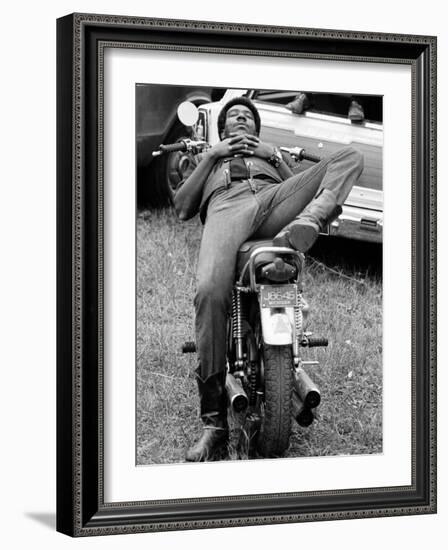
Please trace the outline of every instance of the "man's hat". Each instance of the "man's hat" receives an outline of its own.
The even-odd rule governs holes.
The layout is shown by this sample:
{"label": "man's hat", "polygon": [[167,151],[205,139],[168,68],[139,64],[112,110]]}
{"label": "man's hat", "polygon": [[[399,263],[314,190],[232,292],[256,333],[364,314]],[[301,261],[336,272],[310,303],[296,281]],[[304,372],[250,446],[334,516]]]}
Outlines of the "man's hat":
{"label": "man's hat", "polygon": [[218,116],[217,125],[218,129],[218,133],[220,137],[225,127],[226,117],[228,111],[232,106],[237,105],[243,105],[249,108],[252,112],[254,116],[254,120],[256,128],[257,136],[260,132],[260,116],[257,109],[254,104],[249,98],[242,96],[236,97],[228,101],[221,110]]}

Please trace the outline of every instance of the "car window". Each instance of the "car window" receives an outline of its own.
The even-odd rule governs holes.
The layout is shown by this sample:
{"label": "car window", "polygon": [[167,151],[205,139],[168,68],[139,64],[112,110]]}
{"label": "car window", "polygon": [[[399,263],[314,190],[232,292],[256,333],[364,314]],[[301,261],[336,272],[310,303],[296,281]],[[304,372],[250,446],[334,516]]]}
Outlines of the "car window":
{"label": "car window", "polygon": [[335,94],[310,91],[290,91],[268,90],[254,90],[248,95],[253,99],[263,102],[280,105],[287,106],[293,102],[301,94],[306,94],[307,98],[307,102],[303,112],[307,111],[329,115],[335,115],[341,117],[347,118],[349,111],[351,102],[355,101],[362,107],[364,115],[364,120],[378,123],[382,123],[382,96],[366,95],[362,96],[348,93],[344,94]]}
{"label": "car window", "polygon": [[298,92],[290,91],[266,90],[260,90],[255,93],[254,99],[261,101],[285,105],[294,100]]}

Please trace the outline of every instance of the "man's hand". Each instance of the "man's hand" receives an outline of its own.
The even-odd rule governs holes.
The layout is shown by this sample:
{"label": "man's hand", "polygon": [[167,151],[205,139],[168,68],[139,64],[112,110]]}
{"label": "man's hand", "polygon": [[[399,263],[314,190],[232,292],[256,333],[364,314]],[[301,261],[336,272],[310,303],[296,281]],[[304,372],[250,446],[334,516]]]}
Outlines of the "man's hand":
{"label": "man's hand", "polygon": [[[274,153],[275,149],[273,145],[263,142],[257,137],[253,135],[243,134],[238,136],[239,140],[232,142],[232,148],[233,154],[240,154],[243,156],[255,156],[267,160],[271,158]],[[281,162],[276,168],[279,175],[284,180],[292,176],[293,173],[286,162]]]}
{"label": "man's hand", "polygon": [[271,157],[273,153],[273,146],[261,141],[258,137],[250,134],[237,134],[223,140],[212,147],[207,153],[215,160],[225,157],[234,155],[255,156],[267,159]]}

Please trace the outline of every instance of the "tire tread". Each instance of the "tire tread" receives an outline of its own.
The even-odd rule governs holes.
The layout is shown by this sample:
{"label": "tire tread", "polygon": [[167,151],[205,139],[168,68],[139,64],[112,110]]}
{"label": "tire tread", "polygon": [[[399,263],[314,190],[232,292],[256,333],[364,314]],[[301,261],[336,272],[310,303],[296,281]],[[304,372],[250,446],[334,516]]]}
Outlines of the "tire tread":
{"label": "tire tread", "polygon": [[269,457],[280,456],[288,449],[291,429],[291,396],[293,387],[292,374],[292,353],[291,346],[273,346],[265,345],[263,350],[264,360],[265,400],[265,413],[262,433],[258,445],[258,451],[262,456]]}

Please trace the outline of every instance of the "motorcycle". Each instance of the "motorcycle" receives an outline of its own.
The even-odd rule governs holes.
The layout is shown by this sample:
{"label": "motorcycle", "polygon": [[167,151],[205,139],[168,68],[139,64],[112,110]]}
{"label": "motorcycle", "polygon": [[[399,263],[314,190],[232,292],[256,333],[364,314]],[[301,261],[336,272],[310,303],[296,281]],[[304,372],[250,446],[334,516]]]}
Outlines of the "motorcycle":
{"label": "motorcycle", "polygon": [[[316,416],[316,410],[322,400],[320,390],[305,370],[318,365],[319,361],[303,359],[302,349],[328,345],[328,339],[317,337],[306,327],[309,311],[309,307],[303,295],[304,254],[290,248],[274,246],[271,240],[249,240],[241,246],[237,256],[235,280],[232,293],[232,305],[227,324],[226,360],[227,364],[226,387],[229,408],[237,415],[243,415],[240,444],[245,446],[249,456],[275,457],[283,455],[288,448],[292,430],[292,419],[302,427],[310,427]],[[154,156],[171,153],[199,153],[211,145],[201,139],[185,139],[173,144],[160,145]],[[299,162],[304,159],[319,162],[319,158],[308,154],[301,148],[280,147],[282,151],[290,155]],[[194,112],[189,108],[190,117],[183,116],[181,107],[178,112],[183,124],[194,125]],[[197,350],[194,342],[186,342],[182,347],[183,353],[193,353]],[[186,158],[181,156],[177,166],[181,167]]]}

